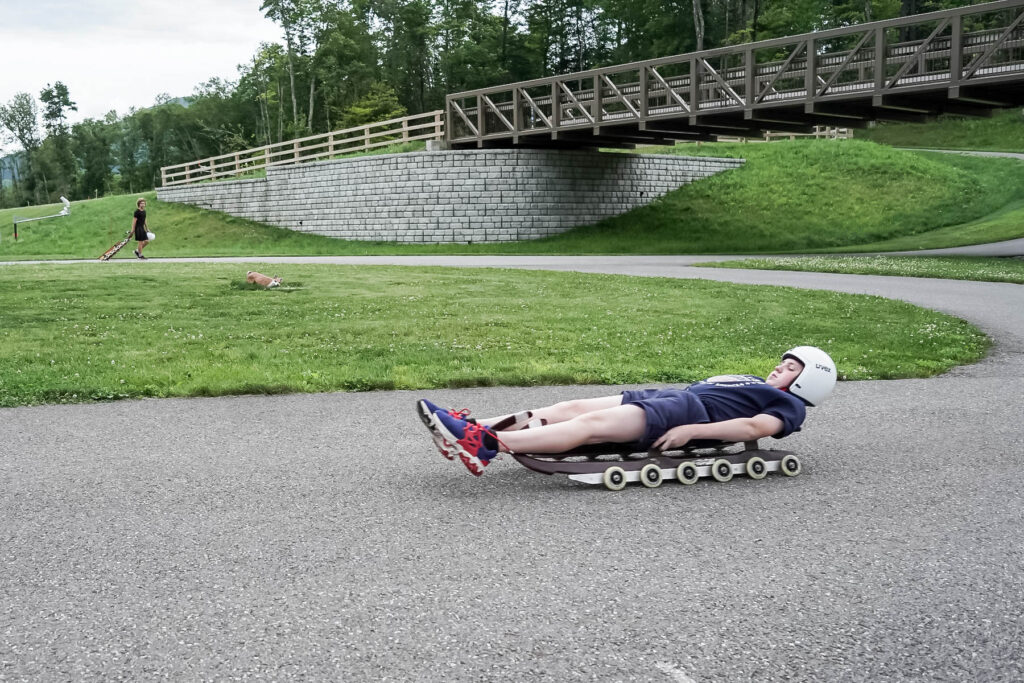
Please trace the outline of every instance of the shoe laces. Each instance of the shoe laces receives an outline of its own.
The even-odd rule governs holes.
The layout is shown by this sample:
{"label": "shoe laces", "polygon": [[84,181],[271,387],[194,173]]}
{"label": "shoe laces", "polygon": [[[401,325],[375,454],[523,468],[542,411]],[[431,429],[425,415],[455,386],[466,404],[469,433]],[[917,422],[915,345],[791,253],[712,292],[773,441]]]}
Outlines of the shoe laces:
{"label": "shoe laces", "polygon": [[510,451],[507,446],[490,428],[479,424],[475,422],[467,422],[464,433],[463,440],[463,445],[475,455],[479,453],[480,449],[485,447],[483,441],[483,436],[486,434],[492,436],[498,444],[499,448],[495,449],[496,453],[493,459],[498,457],[503,449]]}

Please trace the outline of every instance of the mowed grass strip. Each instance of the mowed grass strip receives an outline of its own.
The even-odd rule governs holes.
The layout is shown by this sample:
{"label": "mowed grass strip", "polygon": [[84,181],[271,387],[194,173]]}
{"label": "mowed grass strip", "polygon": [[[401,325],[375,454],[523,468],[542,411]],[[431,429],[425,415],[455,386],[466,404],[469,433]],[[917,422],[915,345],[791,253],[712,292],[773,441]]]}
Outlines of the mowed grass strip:
{"label": "mowed grass strip", "polygon": [[779,257],[694,264],[703,267],[710,267],[823,272],[969,280],[1024,284],[1024,260],[1016,258],[954,257],[898,256],[855,256],[843,257],[812,256],[808,257]]}
{"label": "mowed grass strip", "polygon": [[[684,383],[722,372],[765,374],[785,349],[796,344],[818,344],[833,353],[844,379],[923,377],[979,359],[989,346],[987,338],[967,323],[945,315],[877,297],[671,279],[511,270],[244,264],[165,264],[133,261],[123,263],[0,267],[0,406],[76,402],[125,398],[508,385],[656,383]],[[244,283],[247,268],[283,276],[285,286],[267,291]]]}

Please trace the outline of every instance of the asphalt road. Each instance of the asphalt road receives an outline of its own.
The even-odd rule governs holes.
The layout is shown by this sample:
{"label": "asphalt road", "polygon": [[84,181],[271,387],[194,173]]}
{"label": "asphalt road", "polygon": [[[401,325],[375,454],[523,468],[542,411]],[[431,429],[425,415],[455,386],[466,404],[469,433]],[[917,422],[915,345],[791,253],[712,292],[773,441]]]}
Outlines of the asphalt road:
{"label": "asphalt road", "polygon": [[[1024,679],[1024,574],[1024,429],[1024,287],[1011,284],[690,268],[691,257],[489,258],[491,265],[707,278],[861,292],[899,298],[968,318],[997,342],[987,360],[928,380],[841,383],[829,404],[812,410],[804,430],[781,443],[804,456],[801,476],[645,489],[636,485],[615,493],[529,472],[506,457],[478,480],[437,455],[412,409],[418,391],[141,401],[0,410],[0,680],[237,679],[480,681],[1015,681]],[[474,389],[430,392],[432,399],[487,414],[507,408],[612,392],[609,386]],[[401,261],[487,265],[488,258],[415,258]]]}

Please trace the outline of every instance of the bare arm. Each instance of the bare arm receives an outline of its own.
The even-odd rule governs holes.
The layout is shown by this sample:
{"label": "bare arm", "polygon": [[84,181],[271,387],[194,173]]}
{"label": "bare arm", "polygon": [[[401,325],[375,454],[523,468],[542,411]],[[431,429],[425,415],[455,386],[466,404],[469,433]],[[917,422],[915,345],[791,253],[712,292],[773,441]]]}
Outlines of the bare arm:
{"label": "bare arm", "polygon": [[683,446],[691,440],[698,439],[719,440],[733,442],[752,440],[770,436],[779,432],[784,426],[781,419],[763,413],[750,418],[740,418],[712,423],[683,425],[672,428],[654,442],[653,449],[666,450]]}

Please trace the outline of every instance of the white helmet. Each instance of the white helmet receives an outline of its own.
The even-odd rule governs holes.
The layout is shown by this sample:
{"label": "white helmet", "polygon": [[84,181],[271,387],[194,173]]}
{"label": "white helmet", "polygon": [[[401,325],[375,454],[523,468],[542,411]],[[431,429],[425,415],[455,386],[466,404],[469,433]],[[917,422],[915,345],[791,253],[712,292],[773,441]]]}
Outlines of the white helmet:
{"label": "white helmet", "polygon": [[837,381],[837,369],[831,357],[825,352],[819,348],[811,346],[797,346],[784,353],[782,358],[792,357],[801,362],[804,366],[803,370],[790,385],[788,391],[801,399],[811,406],[817,406],[826,400],[831,393]]}

